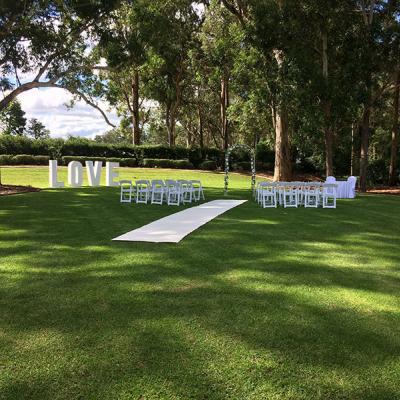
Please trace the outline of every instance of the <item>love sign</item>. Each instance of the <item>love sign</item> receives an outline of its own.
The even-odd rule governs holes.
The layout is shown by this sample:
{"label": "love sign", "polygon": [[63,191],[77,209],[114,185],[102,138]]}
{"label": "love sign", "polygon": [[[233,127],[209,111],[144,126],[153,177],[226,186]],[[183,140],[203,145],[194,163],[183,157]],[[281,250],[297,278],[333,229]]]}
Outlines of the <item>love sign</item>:
{"label": "love sign", "polygon": [[[82,186],[83,178],[83,165],[78,161],[71,161],[68,165],[68,184],[72,187],[78,187]],[[102,170],[102,161],[86,161],[85,164],[89,186],[99,186]],[[65,187],[64,182],[58,180],[58,167],[57,160],[49,160],[49,186],[52,188],[56,188]],[[118,172],[114,169],[119,167],[119,163],[115,162],[106,162],[106,186],[118,186],[118,182],[113,181],[118,177]]]}

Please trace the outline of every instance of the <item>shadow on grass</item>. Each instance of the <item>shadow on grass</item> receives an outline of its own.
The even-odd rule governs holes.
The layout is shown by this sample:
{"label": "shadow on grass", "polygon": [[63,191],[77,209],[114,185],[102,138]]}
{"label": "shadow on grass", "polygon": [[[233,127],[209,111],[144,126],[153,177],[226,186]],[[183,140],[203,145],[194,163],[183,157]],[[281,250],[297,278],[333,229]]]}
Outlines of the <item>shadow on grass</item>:
{"label": "shadow on grass", "polygon": [[[395,199],[362,197],[354,201],[340,201],[337,210],[263,210],[251,201],[232,210],[196,231],[179,244],[117,243],[109,241],[113,237],[181,209],[157,206],[120,205],[116,190],[103,188],[42,192],[1,201],[0,227],[1,275],[0,295],[1,359],[0,397],[9,398],[181,398],[210,399],[305,398],[393,399],[399,397],[400,309],[398,298],[400,254],[394,250],[400,246],[398,203]],[[249,197],[249,191],[234,191],[230,198]],[[209,200],[220,197],[220,190],[208,190]],[[377,223],[369,223],[371,215]]]}

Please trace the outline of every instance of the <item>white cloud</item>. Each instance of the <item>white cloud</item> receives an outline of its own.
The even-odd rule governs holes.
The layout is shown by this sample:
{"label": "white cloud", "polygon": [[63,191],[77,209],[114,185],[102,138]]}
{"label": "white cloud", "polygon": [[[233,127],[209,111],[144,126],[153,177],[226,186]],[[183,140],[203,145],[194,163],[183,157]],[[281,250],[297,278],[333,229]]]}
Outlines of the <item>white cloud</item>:
{"label": "white cloud", "polygon": [[[67,137],[68,135],[89,137],[93,137],[98,134],[102,134],[111,128],[104,120],[99,111],[91,107],[82,101],[76,102],[75,106],[69,111],[65,105],[71,101],[72,95],[66,90],[54,88],[46,88],[44,89],[33,89],[23,93],[18,97],[27,118],[36,118],[42,122],[50,131],[52,137]],[[109,110],[106,103],[102,102],[98,104],[106,114],[112,123],[117,124],[118,120],[115,110]]]}

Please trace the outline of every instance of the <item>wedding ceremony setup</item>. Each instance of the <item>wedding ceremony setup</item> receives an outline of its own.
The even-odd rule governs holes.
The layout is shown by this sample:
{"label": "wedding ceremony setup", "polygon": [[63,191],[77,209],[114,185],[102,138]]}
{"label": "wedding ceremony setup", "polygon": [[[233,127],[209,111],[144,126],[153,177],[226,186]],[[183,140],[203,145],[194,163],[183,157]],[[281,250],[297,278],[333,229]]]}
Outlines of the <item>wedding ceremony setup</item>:
{"label": "wedding ceremony setup", "polygon": [[0,0],[0,400],[400,400],[400,1],[390,0],[70,0]]}
{"label": "wedding ceremony setup", "polygon": [[152,180],[142,179],[140,180],[136,180],[133,185],[131,180],[122,180],[119,182],[120,188],[120,203],[129,203],[134,202],[137,204],[147,204],[148,202],[161,205],[164,203],[177,206],[184,204],[205,200],[203,188],[200,180],[186,180],[180,179],[176,180],[170,179],[154,179]]}
{"label": "wedding ceremony setup", "polygon": [[257,202],[265,208],[276,208],[279,204],[285,208],[303,206],[306,208],[317,208],[321,206],[324,208],[336,208],[336,199],[355,198],[356,194],[356,178],[352,176],[345,181],[337,181],[333,176],[328,176],[325,183],[319,182],[257,182],[256,190],[254,195]]}

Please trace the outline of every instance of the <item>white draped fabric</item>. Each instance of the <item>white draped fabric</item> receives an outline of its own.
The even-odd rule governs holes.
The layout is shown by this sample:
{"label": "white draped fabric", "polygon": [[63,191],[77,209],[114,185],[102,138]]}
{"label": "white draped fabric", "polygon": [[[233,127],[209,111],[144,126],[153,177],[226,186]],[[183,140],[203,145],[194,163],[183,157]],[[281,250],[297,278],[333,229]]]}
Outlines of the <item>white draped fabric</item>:
{"label": "white draped fabric", "polygon": [[337,184],[337,198],[343,199],[348,198],[355,198],[355,194],[356,178],[351,176],[352,177],[349,177],[347,181],[339,181],[337,180],[333,177],[327,177],[326,182],[329,183],[333,183]]}

